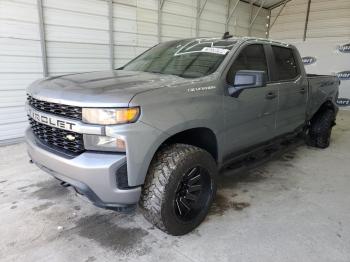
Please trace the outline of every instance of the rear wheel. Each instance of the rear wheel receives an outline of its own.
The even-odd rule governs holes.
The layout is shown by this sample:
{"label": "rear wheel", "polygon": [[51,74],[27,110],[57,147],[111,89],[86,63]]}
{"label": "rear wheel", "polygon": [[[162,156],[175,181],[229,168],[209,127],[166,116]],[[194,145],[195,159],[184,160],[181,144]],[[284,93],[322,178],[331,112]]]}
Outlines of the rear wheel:
{"label": "rear wheel", "polygon": [[330,142],[332,127],[334,126],[335,118],[335,114],[333,110],[329,109],[326,109],[321,112],[320,112],[311,120],[311,124],[309,130],[308,137],[308,141],[307,141],[310,146],[313,146],[319,148],[326,148],[329,146]]}
{"label": "rear wheel", "polygon": [[174,144],[162,149],[157,153],[150,166],[143,189],[140,204],[141,209],[146,219],[163,231],[173,235],[182,235],[188,233],[200,224],[206,216],[213,200],[216,190],[215,178],[217,170],[215,161],[209,153],[197,147],[183,144]]}

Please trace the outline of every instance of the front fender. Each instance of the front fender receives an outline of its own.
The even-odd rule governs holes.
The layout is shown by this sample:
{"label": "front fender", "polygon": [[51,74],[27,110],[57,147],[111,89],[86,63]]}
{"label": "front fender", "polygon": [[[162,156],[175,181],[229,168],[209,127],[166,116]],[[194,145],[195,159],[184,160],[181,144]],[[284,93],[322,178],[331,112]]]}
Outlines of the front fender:
{"label": "front fender", "polygon": [[106,136],[116,137],[118,136],[123,138],[126,143],[126,154],[127,164],[128,182],[128,186],[137,186],[143,184],[150,163],[152,159],[154,154],[162,142],[166,140],[168,136],[168,134],[141,121],[131,124],[116,126],[106,127]]}
{"label": "front fender", "polygon": [[128,184],[130,186],[137,186],[143,184],[150,164],[156,152],[165,141],[176,134],[194,128],[202,128],[200,127],[211,129],[217,138],[219,136],[209,127],[199,125],[200,121],[196,120],[174,125],[164,131],[154,127],[144,122],[140,121],[133,124],[123,125],[110,127],[106,127],[106,136],[117,137],[115,136],[123,137],[126,142],[126,156],[127,162]]}

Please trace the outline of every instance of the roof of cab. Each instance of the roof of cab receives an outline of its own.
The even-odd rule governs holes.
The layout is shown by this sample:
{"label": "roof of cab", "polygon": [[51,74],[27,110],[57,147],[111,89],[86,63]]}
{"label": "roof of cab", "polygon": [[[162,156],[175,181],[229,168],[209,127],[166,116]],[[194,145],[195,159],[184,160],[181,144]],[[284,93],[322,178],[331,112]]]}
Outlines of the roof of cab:
{"label": "roof of cab", "polygon": [[198,37],[182,39],[178,39],[181,41],[182,40],[209,40],[226,41],[230,42],[237,41],[243,42],[248,41],[252,41],[256,40],[256,41],[279,45],[287,47],[293,46],[291,44],[284,42],[270,39],[254,37],[238,36],[231,36],[233,37],[222,39],[224,38],[214,37]]}

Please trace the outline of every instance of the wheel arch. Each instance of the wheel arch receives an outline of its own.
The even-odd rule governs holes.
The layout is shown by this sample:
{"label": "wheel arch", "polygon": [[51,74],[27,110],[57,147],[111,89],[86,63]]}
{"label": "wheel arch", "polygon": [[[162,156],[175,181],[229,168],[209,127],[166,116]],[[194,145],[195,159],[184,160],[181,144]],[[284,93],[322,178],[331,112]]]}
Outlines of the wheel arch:
{"label": "wheel arch", "polygon": [[318,115],[326,110],[330,109],[331,110],[335,113],[337,112],[337,106],[336,106],[331,98],[329,98],[321,104],[317,110],[310,116],[310,121],[316,117]]}
{"label": "wheel arch", "polygon": [[171,135],[165,140],[159,146],[155,153],[162,147],[171,144],[180,143],[192,145],[200,148],[209,152],[216,162],[218,162],[218,143],[216,134],[209,128],[205,127],[194,127],[196,128],[185,129],[187,130],[180,131]]}
{"label": "wheel arch", "polygon": [[143,162],[144,167],[141,173],[138,177],[139,184],[143,184],[147,174],[149,167],[157,152],[164,147],[176,143],[181,143],[196,146],[205,150],[209,152],[214,159],[216,163],[220,162],[220,157],[219,152],[217,135],[215,134],[213,130],[207,127],[193,127],[183,130],[176,129],[170,134],[167,132],[162,134],[167,134],[157,141],[157,142],[148,152]]}

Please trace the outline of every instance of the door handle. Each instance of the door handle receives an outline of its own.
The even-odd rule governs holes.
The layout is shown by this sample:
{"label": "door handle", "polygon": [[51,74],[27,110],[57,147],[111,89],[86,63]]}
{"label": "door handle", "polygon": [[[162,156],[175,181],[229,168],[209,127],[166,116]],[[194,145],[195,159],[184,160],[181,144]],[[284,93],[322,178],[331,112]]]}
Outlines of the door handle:
{"label": "door handle", "polygon": [[299,92],[302,94],[306,93],[306,88],[304,87],[302,88],[300,88]]}
{"label": "door handle", "polygon": [[265,97],[267,99],[273,99],[277,97],[275,96],[277,96],[275,92],[270,92],[266,94]]}

